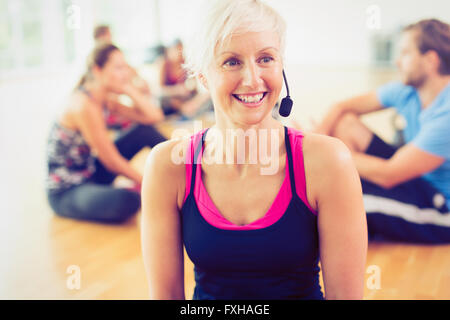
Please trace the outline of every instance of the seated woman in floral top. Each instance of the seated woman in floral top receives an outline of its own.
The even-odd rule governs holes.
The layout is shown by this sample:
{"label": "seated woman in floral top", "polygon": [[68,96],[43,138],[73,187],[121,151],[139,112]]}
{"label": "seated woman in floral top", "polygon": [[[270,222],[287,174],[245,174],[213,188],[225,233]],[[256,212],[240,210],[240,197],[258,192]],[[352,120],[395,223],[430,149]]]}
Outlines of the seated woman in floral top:
{"label": "seated woman in floral top", "polygon": [[[66,217],[104,222],[123,222],[136,213],[140,207],[140,186],[142,179],[142,174],[130,165],[129,160],[144,147],[153,147],[166,139],[151,125],[165,118],[160,108],[152,103],[151,97],[144,95],[131,85],[129,69],[121,51],[112,44],[105,43],[98,46],[93,52],[88,63],[88,70],[70,97],[67,106],[51,128],[47,148],[48,172],[46,186],[49,202],[56,214]],[[113,141],[108,131],[108,118],[112,113],[137,123]],[[116,103],[107,103],[110,94],[125,94],[133,100],[133,106],[129,107]],[[125,176],[134,182],[135,187],[130,189],[113,187],[112,182],[119,175]]]}

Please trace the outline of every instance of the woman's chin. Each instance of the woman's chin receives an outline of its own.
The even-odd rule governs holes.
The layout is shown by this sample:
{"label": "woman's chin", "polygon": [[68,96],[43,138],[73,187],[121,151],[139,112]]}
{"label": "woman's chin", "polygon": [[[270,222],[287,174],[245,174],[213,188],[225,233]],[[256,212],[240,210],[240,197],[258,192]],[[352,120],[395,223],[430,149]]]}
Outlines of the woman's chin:
{"label": "woman's chin", "polygon": [[270,112],[262,109],[257,111],[255,110],[251,112],[239,113],[236,118],[236,122],[240,123],[244,125],[256,125],[260,123],[267,117]]}
{"label": "woman's chin", "polygon": [[110,86],[106,86],[106,91],[113,94],[122,94],[123,92],[123,88],[119,86],[113,85],[108,85]]}

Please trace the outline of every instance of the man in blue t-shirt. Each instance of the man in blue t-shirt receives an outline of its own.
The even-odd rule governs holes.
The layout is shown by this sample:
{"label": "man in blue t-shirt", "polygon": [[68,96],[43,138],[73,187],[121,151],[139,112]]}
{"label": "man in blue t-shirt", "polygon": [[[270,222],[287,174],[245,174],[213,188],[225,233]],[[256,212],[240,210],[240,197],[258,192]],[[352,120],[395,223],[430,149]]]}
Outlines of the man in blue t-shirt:
{"label": "man in blue t-shirt", "polygon": [[[450,25],[435,19],[419,21],[407,27],[403,31],[397,63],[401,78],[401,82],[391,82],[369,93],[340,102],[331,109],[314,131],[320,133],[334,136],[342,140],[352,152],[355,163],[361,178],[368,224],[369,235],[371,239],[379,239],[431,243],[450,243],[450,237]],[[388,144],[372,132],[359,120],[359,116],[392,106],[406,121],[404,132],[404,145],[398,148]]]}

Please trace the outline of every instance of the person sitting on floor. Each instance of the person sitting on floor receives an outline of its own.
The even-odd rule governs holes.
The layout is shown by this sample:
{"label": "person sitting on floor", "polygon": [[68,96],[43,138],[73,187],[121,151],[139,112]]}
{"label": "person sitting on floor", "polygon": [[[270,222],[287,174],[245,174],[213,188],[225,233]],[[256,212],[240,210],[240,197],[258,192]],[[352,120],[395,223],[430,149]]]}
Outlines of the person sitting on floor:
{"label": "person sitting on floor", "polygon": [[[130,84],[138,90],[150,100],[155,100],[151,103],[158,103],[152,94],[150,87],[147,81],[139,75],[138,71],[127,63],[127,64],[131,78]],[[105,117],[109,128],[113,129],[119,132],[126,130],[136,123],[118,114],[110,113],[111,108],[107,108],[105,111]],[[103,24],[95,27],[93,32],[93,36],[96,46],[106,43],[113,44],[113,38],[110,26]],[[119,95],[111,92],[107,97],[106,103],[111,104],[123,103],[124,99]]]}
{"label": "person sitting on floor", "polygon": [[348,148],[338,139],[317,134],[309,134],[287,127],[272,117],[272,110],[279,98],[283,85],[285,22],[277,12],[259,0],[217,0],[210,3],[211,8],[202,15],[206,21],[199,24],[195,39],[189,42],[188,66],[192,74],[198,78],[211,95],[216,123],[183,139],[172,139],[162,143],[152,150],[146,163],[142,193],[141,242],[151,299],[185,299],[183,246],[194,265],[196,286],[192,298],[196,300],[293,299],[324,299],[319,279],[319,256],[326,299],[363,299],[364,270],[367,247],[367,227],[359,178]]}
{"label": "person sitting on floor", "polygon": [[[450,243],[450,71],[450,25],[435,19],[419,21],[406,27],[403,32],[400,44],[400,52],[397,63],[402,80],[386,84],[371,92],[338,103],[327,113],[322,122],[312,131],[340,138],[351,149],[362,183],[370,239],[378,239],[430,243]],[[398,113],[405,118],[407,125],[404,131],[405,144],[398,148],[386,143],[370,130],[360,120],[358,116],[393,106]]]}
{"label": "person sitting on floor", "polygon": [[[114,44],[103,43],[93,51],[88,64],[88,70],[75,89],[61,115],[52,126],[48,139],[47,152],[48,172],[46,182],[46,188],[50,205],[56,214],[65,217],[102,222],[123,222],[135,214],[140,207],[140,185],[142,181],[142,174],[131,165],[129,160],[144,147],[152,147],[166,140],[152,125],[164,118],[160,107],[151,104],[131,83],[128,66],[121,51]],[[104,112],[106,108],[114,108],[113,112],[117,113],[137,123],[112,142]],[[126,94],[133,100],[133,107],[116,104],[105,104],[109,93]],[[118,175],[123,175],[135,183],[135,187],[131,189],[114,187],[112,183]]]}
{"label": "person sitting on floor", "polygon": [[164,59],[160,65],[160,85],[162,90],[161,97],[161,105],[166,115],[179,113],[187,117],[192,117],[203,109],[212,108],[210,98],[208,92],[200,92],[197,88],[195,79],[188,78],[186,70],[183,65],[184,64],[183,45],[181,41],[177,39],[173,44],[165,48],[164,53]]}

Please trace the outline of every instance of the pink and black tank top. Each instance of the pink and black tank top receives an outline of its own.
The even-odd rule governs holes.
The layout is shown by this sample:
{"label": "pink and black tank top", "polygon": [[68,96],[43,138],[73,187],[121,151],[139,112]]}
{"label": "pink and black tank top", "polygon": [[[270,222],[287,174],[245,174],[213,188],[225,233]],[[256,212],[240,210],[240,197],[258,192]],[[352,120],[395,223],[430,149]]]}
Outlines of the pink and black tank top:
{"label": "pink and black tank top", "polygon": [[303,134],[299,131],[285,127],[286,159],[286,175],[281,187],[272,205],[263,217],[245,226],[237,226],[223,217],[215,206],[201,180],[201,162],[204,146],[204,138],[209,129],[205,129],[192,136],[186,155],[186,194],[181,213],[183,241],[188,255],[193,263],[196,283],[193,299],[197,300],[214,299],[228,300],[267,299],[324,299],[319,282],[319,250],[316,212],[310,207],[307,200],[302,148]]}

